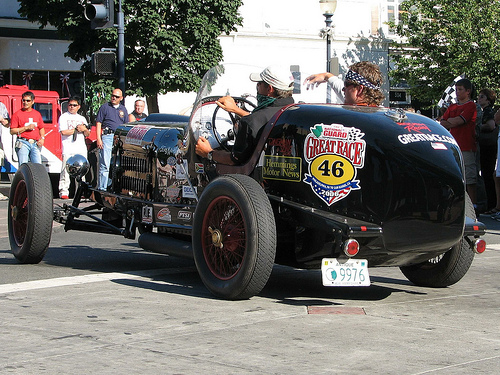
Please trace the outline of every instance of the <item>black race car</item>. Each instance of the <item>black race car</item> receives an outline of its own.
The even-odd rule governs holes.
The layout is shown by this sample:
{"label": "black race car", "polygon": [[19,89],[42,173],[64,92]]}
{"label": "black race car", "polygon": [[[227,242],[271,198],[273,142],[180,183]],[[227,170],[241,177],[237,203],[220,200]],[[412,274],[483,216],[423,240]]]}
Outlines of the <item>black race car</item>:
{"label": "black race car", "polygon": [[398,266],[409,280],[420,286],[445,287],[460,281],[470,267],[474,254],[485,251],[485,242],[479,238],[485,233],[485,226],[476,220],[474,210],[465,190],[461,152],[448,131],[432,120],[417,114],[377,107],[300,103],[282,108],[263,129],[254,153],[243,166],[215,164],[195,154],[194,145],[200,135],[207,137],[213,146],[231,150],[239,119],[219,109],[215,102],[222,95],[230,94],[249,111],[255,106],[254,84],[248,80],[249,73],[262,70],[254,67],[221,65],[207,72],[190,117],[166,116],[124,125],[115,132],[111,172],[112,184],[107,191],[99,191],[82,178],[90,167],[84,157],[74,156],[66,166],[79,183],[72,204],[53,204],[49,179],[43,167],[35,164],[22,165],[13,179],[9,204],[9,230],[11,249],[21,263],[39,263],[49,247],[52,219],[64,224],[64,229],[116,234],[133,239],[139,231],[138,244],[146,250],[179,256],[193,257],[204,284],[216,296],[228,299],[243,299],[258,294],[267,282],[274,263],[309,269],[321,269],[324,286],[365,286],[370,284],[368,266]]}

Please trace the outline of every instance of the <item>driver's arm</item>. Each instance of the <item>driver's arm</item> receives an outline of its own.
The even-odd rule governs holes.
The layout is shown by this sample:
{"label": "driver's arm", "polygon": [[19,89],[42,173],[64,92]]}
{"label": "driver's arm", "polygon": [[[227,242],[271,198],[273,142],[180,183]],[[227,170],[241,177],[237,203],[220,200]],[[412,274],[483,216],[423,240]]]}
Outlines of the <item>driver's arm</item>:
{"label": "driver's arm", "polygon": [[230,155],[230,152],[222,150],[213,150],[208,140],[204,137],[200,136],[195,147],[195,150],[198,155],[202,157],[207,158],[208,154],[212,151],[212,159],[217,163],[229,165],[233,165],[235,164]]}
{"label": "driver's arm", "polygon": [[249,115],[250,113],[239,107],[231,96],[225,96],[216,101],[217,105],[228,112],[233,113],[241,117]]}

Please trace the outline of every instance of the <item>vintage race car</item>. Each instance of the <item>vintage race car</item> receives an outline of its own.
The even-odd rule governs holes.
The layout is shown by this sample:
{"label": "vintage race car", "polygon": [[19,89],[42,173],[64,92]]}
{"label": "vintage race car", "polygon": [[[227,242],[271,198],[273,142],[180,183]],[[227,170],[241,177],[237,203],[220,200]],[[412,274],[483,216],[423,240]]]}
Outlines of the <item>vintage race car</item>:
{"label": "vintage race car", "polygon": [[237,166],[216,164],[195,154],[195,142],[201,134],[215,147],[231,150],[239,119],[218,108],[215,102],[221,95],[232,94],[240,105],[250,110],[255,106],[255,84],[248,80],[249,73],[262,70],[256,67],[220,65],[206,73],[188,122],[182,117],[163,115],[153,119],[124,125],[115,132],[110,187],[101,192],[82,179],[89,167],[85,157],[77,156],[69,160],[67,168],[79,183],[72,204],[53,203],[49,180],[42,166],[31,164],[21,166],[13,179],[9,205],[9,233],[12,252],[21,263],[41,262],[50,244],[52,219],[64,224],[64,229],[116,234],[133,239],[139,231],[138,244],[148,251],[193,258],[203,283],[215,296],[228,299],[245,299],[259,293],[267,282],[274,263],[307,269],[321,269],[324,286],[370,286],[368,267],[397,266],[410,281],[421,286],[444,287],[454,284],[466,274],[475,254],[485,251],[485,226],[476,220],[473,207],[465,191],[461,151],[450,133],[434,121],[418,114],[376,107],[317,104],[297,94],[297,103],[283,108],[263,127],[255,152],[245,164]]}

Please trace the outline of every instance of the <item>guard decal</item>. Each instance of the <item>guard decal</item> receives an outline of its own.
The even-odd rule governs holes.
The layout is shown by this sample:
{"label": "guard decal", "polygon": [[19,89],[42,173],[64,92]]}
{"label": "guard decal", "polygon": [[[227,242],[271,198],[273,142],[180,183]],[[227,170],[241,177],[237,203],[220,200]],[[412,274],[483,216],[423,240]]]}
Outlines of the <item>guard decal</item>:
{"label": "guard decal", "polygon": [[356,180],[357,170],[363,168],[365,158],[366,142],[362,139],[364,135],[359,129],[352,127],[345,127],[340,124],[316,124],[306,138],[304,145],[304,158],[308,165],[309,173],[305,174],[304,182],[310,185],[315,194],[319,197],[329,206],[345,198],[351,191],[360,189],[359,180]]}

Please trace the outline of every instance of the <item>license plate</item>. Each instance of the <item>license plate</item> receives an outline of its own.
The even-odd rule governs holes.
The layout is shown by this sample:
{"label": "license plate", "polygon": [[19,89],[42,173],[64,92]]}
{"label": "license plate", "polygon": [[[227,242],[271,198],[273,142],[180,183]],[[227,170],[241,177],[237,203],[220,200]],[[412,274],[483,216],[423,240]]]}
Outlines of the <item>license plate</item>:
{"label": "license plate", "polygon": [[368,269],[368,261],[364,259],[354,259],[340,260],[333,258],[324,258],[322,261],[322,268],[321,266],[323,286],[370,286],[370,281]]}

